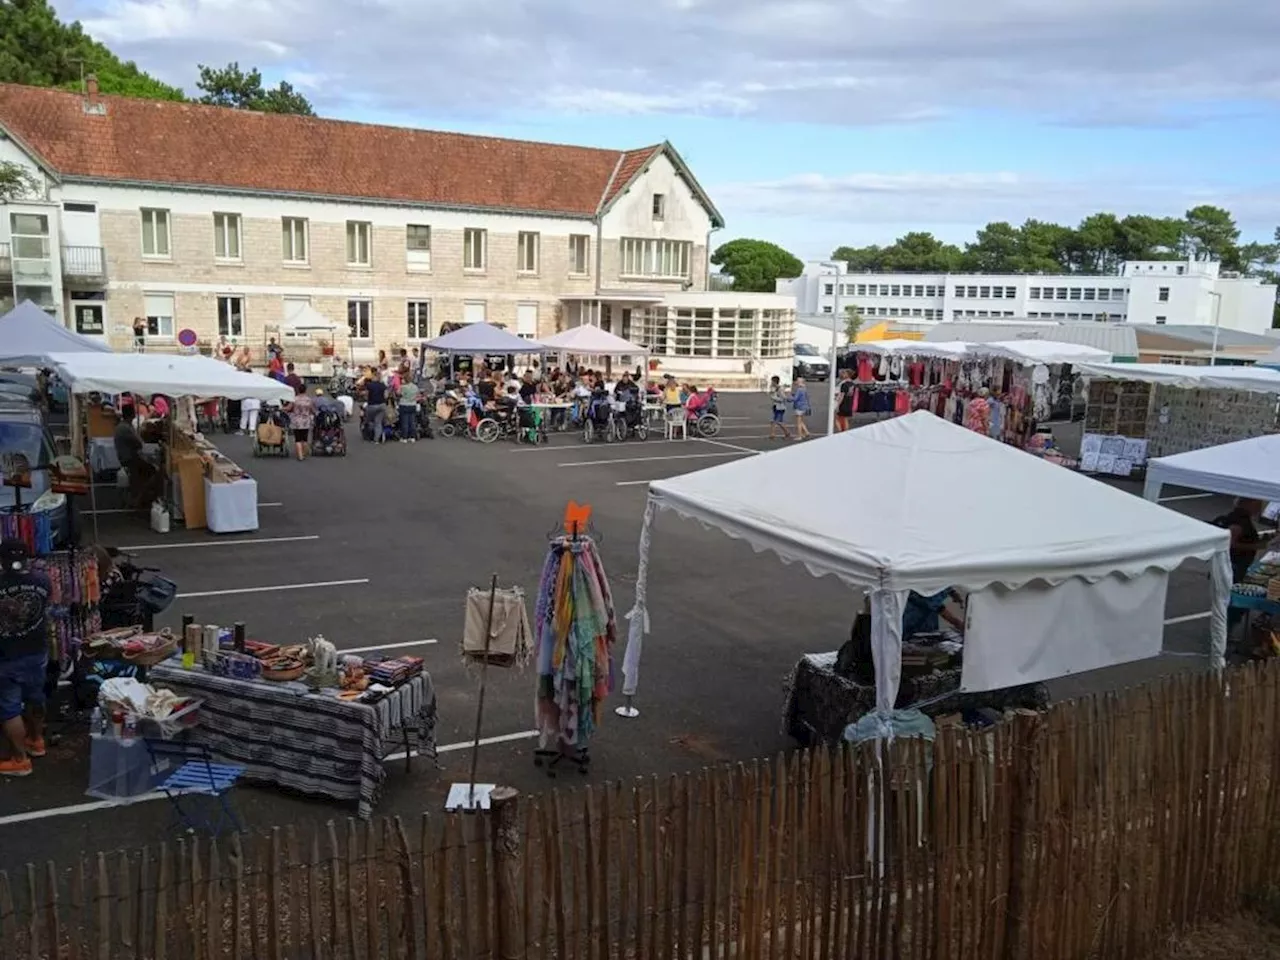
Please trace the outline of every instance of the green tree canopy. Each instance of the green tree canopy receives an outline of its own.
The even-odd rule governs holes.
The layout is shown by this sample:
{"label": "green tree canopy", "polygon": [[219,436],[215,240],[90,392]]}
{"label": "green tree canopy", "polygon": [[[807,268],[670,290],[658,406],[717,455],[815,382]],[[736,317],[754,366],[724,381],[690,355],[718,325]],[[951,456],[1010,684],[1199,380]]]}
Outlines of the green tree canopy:
{"label": "green tree canopy", "polygon": [[738,291],[759,292],[774,292],[778,278],[793,278],[799,276],[803,269],[803,263],[795,256],[776,244],[767,241],[752,239],[737,239],[722,244],[712,255],[711,262],[733,277],[733,289]]}
{"label": "green tree canopy", "polygon": [[32,196],[40,190],[40,181],[25,167],[17,163],[6,161],[0,161],[0,203]]}
{"label": "green tree canopy", "polygon": [[1226,269],[1241,269],[1238,245],[1240,232],[1232,216],[1227,210],[1210,205],[1200,205],[1187,211],[1185,217],[1185,251],[1196,258],[1208,257],[1222,262]]}
{"label": "green tree canopy", "polygon": [[245,72],[236,61],[221,69],[199,64],[200,77],[196,86],[204,92],[198,101],[202,103],[264,112],[312,116],[315,112],[308,100],[284,80],[276,88],[264,89],[260,72],[255,67]]}

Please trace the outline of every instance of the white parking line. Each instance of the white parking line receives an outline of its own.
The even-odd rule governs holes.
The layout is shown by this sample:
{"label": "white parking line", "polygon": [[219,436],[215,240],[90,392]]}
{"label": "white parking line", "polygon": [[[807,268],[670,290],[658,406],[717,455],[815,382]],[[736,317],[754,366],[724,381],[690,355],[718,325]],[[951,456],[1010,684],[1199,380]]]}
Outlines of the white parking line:
{"label": "white parking line", "polygon": [[615,482],[616,487],[617,486],[647,485],[655,481],[649,480],[633,480],[631,481],[625,481]]}
{"label": "white parking line", "polygon": [[[563,468],[583,467],[656,461],[739,456],[745,455],[737,452],[718,453],[679,454],[670,456],[663,456],[628,458],[622,458],[594,461],[560,463],[556,466]],[[756,451],[750,451],[753,455]]]}
{"label": "white parking line", "polygon": [[[100,516],[135,513],[141,515],[140,511],[129,508],[108,508],[110,509],[86,510],[78,511],[83,515],[96,515]],[[284,502],[264,502],[258,504],[258,508],[265,508],[282,507]]]}
{"label": "white parking line", "polygon": [[761,452],[750,448],[743,447],[717,440],[705,438],[699,438],[701,442],[734,450],[753,455],[757,454]]}
{"label": "white parking line", "polygon": [[[34,810],[0,817],[0,827],[58,817],[94,812],[119,807],[119,802],[103,800]],[[538,731],[532,730],[480,739],[479,744],[483,746],[532,738],[538,736]],[[437,753],[441,754],[470,749],[475,741],[469,740],[464,742],[443,745],[437,748]],[[130,804],[166,799],[165,794],[157,791],[131,799]],[[403,760],[407,754],[403,751],[385,757],[384,761]],[[418,751],[410,751],[415,756]]]}
{"label": "white parking line", "polygon": [[1164,620],[1164,625],[1174,625],[1197,620],[1208,618],[1212,616],[1212,611],[1205,611],[1203,612],[1175,617]]}
{"label": "white parking line", "polygon": [[223,596],[325,587],[366,584],[370,582],[368,578],[355,579],[250,587],[224,590],[178,593],[175,598],[182,599]]}
{"label": "white parking line", "polygon": [[[546,445],[542,446],[517,448],[508,452],[518,454],[525,454],[551,452],[565,453],[582,452],[593,452],[598,449],[600,445],[596,443],[588,444],[583,443],[579,445]],[[612,444],[612,448],[632,448],[637,446],[644,447],[661,444],[687,442],[676,440],[653,439],[644,441],[636,440],[629,440]],[[659,429],[654,433],[661,433]]]}
{"label": "white parking line", "polygon": [[312,541],[320,539],[319,535],[306,535],[289,537],[216,540],[161,544],[154,544],[126,546],[119,549],[131,552],[185,548],[195,548],[240,545],[263,544],[308,541]]}
{"label": "white parking line", "polygon": [[430,639],[350,648],[341,648],[337,650],[339,654],[389,650],[420,646],[438,644],[438,639]]}
{"label": "white parking line", "polygon": [[1211,493],[1194,493],[1196,494],[1179,495],[1168,497],[1162,497],[1157,502],[1162,503],[1179,501],[1206,498],[1217,496],[1217,494]]}

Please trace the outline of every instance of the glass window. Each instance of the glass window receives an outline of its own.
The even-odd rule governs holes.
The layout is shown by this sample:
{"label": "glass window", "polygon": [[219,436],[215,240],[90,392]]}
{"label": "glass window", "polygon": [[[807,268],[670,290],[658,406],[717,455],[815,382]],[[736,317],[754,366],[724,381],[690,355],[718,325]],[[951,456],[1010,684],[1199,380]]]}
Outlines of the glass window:
{"label": "glass window", "polygon": [[867,284],[857,284],[856,291],[858,295],[863,296],[867,295]]}
{"label": "glass window", "polygon": [[1110,299],[1110,290],[1106,288],[1100,288],[1096,290],[1097,295],[1097,299],[1101,301],[1105,301]]}
{"label": "glass window", "polygon": [[170,257],[170,236],[169,211],[164,209],[144,208],[141,210],[142,230],[142,251],[144,256],[155,257]]}
{"label": "glass window", "polygon": [[539,269],[539,234],[536,232],[520,231],[517,238],[518,244],[517,272],[527,274],[536,274]]}
{"label": "glass window", "polygon": [[288,263],[306,263],[308,259],[308,221],[304,218],[295,218],[287,217],[282,219],[283,260]]}
{"label": "glass window", "polygon": [[1112,300],[1124,300],[1126,291],[1122,288],[1112,288],[1111,295]]}
{"label": "glass window", "polygon": [[1067,288],[1063,288],[1059,287],[1061,288],[1056,288],[1056,300],[1067,300],[1068,292]]}
{"label": "glass window", "polygon": [[966,290],[966,296],[969,298],[977,298],[978,294],[978,286],[968,286]]}
{"label": "glass window", "polygon": [[1004,291],[1003,287],[999,286],[992,288],[992,298],[1003,299]]}
{"label": "glass window", "polygon": [[241,215],[229,213],[214,213],[215,239],[215,258],[223,260],[241,260]]}
{"label": "glass window", "polygon": [[371,339],[371,325],[372,301],[365,299],[353,299],[348,301],[348,327],[349,337],[353,339]]}
{"label": "glass window", "polygon": [[1095,299],[1096,293],[1096,288],[1083,288],[1083,299],[1087,301],[1091,301]]}
{"label": "glass window", "polygon": [[902,287],[899,285],[891,285],[890,289],[891,291],[890,296],[902,296]]}
{"label": "glass window", "polygon": [[923,285],[915,285],[913,288],[914,292],[914,296],[919,297],[923,297],[925,289]]}
{"label": "glass window", "polygon": [[466,228],[464,232],[463,270],[481,271],[486,268],[487,238],[487,231],[479,228]]}
{"label": "glass window", "polygon": [[413,340],[429,339],[433,336],[430,331],[431,313],[431,303],[427,300],[409,300],[407,304],[407,338]]}
{"label": "glass window", "polygon": [[1168,302],[1170,297],[1170,287],[1158,287],[1158,302]]}
{"label": "glass window", "polygon": [[654,193],[652,199],[652,215],[654,220],[661,220],[665,219],[665,195],[660,193]]}
{"label": "glass window", "polygon": [[1069,299],[1077,301],[1081,299],[1081,288],[1070,288],[1069,295]]}
{"label": "glass window", "polygon": [[174,335],[174,298],[172,294],[145,294],[144,299],[145,318],[147,325],[147,336],[153,338],[172,339]]}
{"label": "glass window", "polygon": [[409,269],[426,271],[431,269],[431,229],[429,225],[406,225],[406,264]]}
{"label": "glass window", "polygon": [[833,284],[828,283],[824,285],[824,296],[829,296],[833,295],[834,289]]}
{"label": "glass window", "polygon": [[965,296],[965,287],[961,286],[956,286],[954,289],[954,297],[961,298]]}
{"label": "glass window", "polygon": [[570,235],[569,240],[569,273],[576,275],[589,275],[589,259],[590,239],[589,235]]}
{"label": "glass window", "polygon": [[1030,287],[1028,291],[1028,295],[1029,299],[1040,299],[1040,287]]}
{"label": "glass window", "polygon": [[689,278],[692,243],[685,241],[627,238],[622,239],[622,275],[629,276],[660,277],[679,279]]}
{"label": "glass window", "polygon": [[243,298],[236,296],[218,296],[217,301],[218,332],[220,336],[231,337],[240,337],[244,335],[243,305]]}
{"label": "glass window", "polygon": [[978,294],[980,298],[989,299],[991,296],[991,288],[988,286],[981,286],[979,289],[979,294]]}
{"label": "glass window", "polygon": [[346,252],[348,265],[367,266],[371,264],[371,224],[367,222],[347,221],[346,226]]}

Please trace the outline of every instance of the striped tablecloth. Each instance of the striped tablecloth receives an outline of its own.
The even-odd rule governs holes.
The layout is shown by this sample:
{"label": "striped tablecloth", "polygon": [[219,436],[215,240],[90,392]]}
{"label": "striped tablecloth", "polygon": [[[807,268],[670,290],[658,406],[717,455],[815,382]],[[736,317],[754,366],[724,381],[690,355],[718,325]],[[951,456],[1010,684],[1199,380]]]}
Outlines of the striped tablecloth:
{"label": "striped tablecloth", "polygon": [[310,692],[303,684],[237,680],[214,675],[200,668],[185,670],[173,659],[149,670],[150,684],[203,700],[199,724],[188,733],[191,741],[207,746],[219,762],[245,766],[244,780],[276,784],[304,793],[357,802],[360,818],[368,820],[378,800],[385,775],[382,757],[415,734],[418,754],[435,759],[436,698],[430,676],[425,673],[408,681],[375,704],[354,703]]}

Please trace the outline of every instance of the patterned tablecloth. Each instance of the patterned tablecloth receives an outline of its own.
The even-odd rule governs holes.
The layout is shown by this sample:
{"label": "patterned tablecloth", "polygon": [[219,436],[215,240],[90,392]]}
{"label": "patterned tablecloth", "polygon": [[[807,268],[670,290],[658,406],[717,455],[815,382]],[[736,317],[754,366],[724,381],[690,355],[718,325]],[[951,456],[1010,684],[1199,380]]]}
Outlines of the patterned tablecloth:
{"label": "patterned tablecloth", "polygon": [[199,668],[184,670],[175,660],[150,668],[149,683],[204,701],[199,724],[188,735],[192,741],[207,746],[219,761],[245,766],[244,780],[276,784],[304,793],[357,802],[360,817],[367,820],[379,798],[385,774],[382,758],[395,748],[405,746],[414,734],[419,755],[435,760],[436,699],[431,678],[425,673],[406,682],[375,704],[354,703],[311,692],[303,684],[237,680],[214,675]]}

